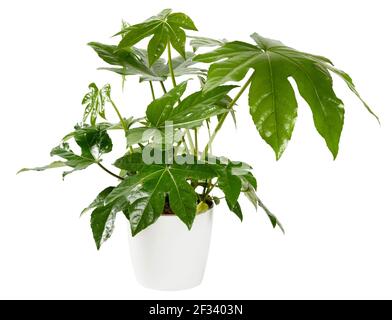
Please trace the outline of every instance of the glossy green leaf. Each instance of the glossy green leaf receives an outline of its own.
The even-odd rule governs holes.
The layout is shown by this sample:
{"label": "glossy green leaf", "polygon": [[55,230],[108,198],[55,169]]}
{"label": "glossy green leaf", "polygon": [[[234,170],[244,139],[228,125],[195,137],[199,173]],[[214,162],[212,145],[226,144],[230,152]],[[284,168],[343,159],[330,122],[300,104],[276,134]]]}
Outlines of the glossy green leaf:
{"label": "glossy green leaf", "polygon": [[93,48],[100,58],[109,64],[115,66],[119,66],[119,68],[99,68],[102,69],[113,71],[122,75],[139,75],[147,77],[155,77],[159,76],[154,72],[154,69],[149,68],[146,61],[140,55],[140,51],[133,49],[126,49],[118,50],[117,46],[112,45],[108,45],[96,42],[90,42],[89,46]]}
{"label": "glossy green leaf", "polygon": [[105,199],[108,195],[114,188],[115,187],[107,187],[99,193],[95,199],[91,202],[89,206],[82,210],[81,214],[80,214],[81,216],[85,214],[94,208],[104,206],[104,203]]}
{"label": "glossy green leaf", "polygon": [[125,198],[131,203],[126,213],[130,217],[133,234],[136,234],[155,221],[163,211],[163,204],[164,195],[168,196],[170,206],[173,212],[186,224],[188,228],[191,228],[196,212],[197,196],[194,189],[187,181],[187,179],[209,179],[216,176],[216,171],[214,166],[206,164],[160,164],[144,165],[141,155],[132,154],[124,156],[115,162],[115,166],[121,169],[137,173],[128,177],[117,186],[108,196],[105,200],[107,204],[121,198]]}
{"label": "glossy green leaf", "polygon": [[51,154],[51,156],[58,156],[66,160],[66,165],[73,168],[77,170],[81,170],[86,168],[92,164],[96,163],[97,161],[90,155],[86,156],[78,155],[72,151],[67,143],[64,143],[52,149]]}
{"label": "glossy green leaf", "polygon": [[128,198],[130,205],[126,208],[125,213],[130,222],[132,235],[135,235],[146,228],[157,220],[162,213],[164,208],[165,196],[162,184],[165,183],[162,174],[153,179],[147,181],[142,185],[137,186],[133,191]]}
{"label": "glossy green leaf", "polygon": [[100,126],[96,127],[80,127],[76,126],[75,129],[76,129],[73,135],[75,141],[81,149],[81,155],[86,158],[90,158],[92,159],[99,158],[103,154],[111,152],[113,145],[111,140],[105,129]]}
{"label": "glossy green leaf", "polygon": [[[186,180],[187,176],[184,176],[178,173],[178,171],[168,169],[166,172],[166,179],[165,190],[169,196],[169,203],[172,210],[186,225],[190,229],[191,229],[196,213],[196,208],[197,196],[194,189],[190,185]],[[192,175],[192,171],[188,174]]]}
{"label": "glossy green leaf", "polygon": [[222,40],[217,40],[205,37],[192,36],[188,36],[188,38],[191,38],[190,44],[192,47],[194,51],[196,51],[201,48],[212,47],[222,46],[226,41]]}
{"label": "glossy green leaf", "polygon": [[146,113],[148,119],[154,127],[158,127],[165,123],[165,122],[169,117],[173,110],[174,105],[176,104],[184,93],[187,86],[187,82],[182,82],[171,90],[165,94],[161,97],[155,100],[148,105]]}
{"label": "glossy green leaf", "polygon": [[235,213],[240,220],[243,221],[243,215],[241,207],[238,201],[233,205],[235,206],[233,206],[226,201],[229,208],[233,213]]}
{"label": "glossy green leaf", "polygon": [[29,168],[23,168],[18,171],[17,174],[28,171],[44,171],[44,170],[56,168],[68,166],[67,165],[65,162],[61,161],[55,161],[47,165],[39,167]]}
{"label": "glossy green leaf", "polygon": [[[64,159],[66,161],[56,161],[49,165],[44,167],[34,168],[29,170],[35,170],[40,171],[51,168],[67,166],[73,169],[72,171],[64,172],[63,177],[72,172],[78,170],[82,170],[93,164],[99,163],[99,158],[102,154],[110,152],[112,149],[112,142],[104,127],[100,126],[96,127],[92,127],[88,126],[84,127],[76,126],[75,131],[69,134],[65,137],[67,140],[73,137],[75,141],[81,149],[81,154],[79,155],[74,152],[70,147],[68,143],[64,142],[60,145],[52,149],[51,156],[58,156]],[[23,169],[22,169],[24,172],[30,169]]]}
{"label": "glossy green leaf", "polygon": [[190,17],[183,13],[173,13],[169,15],[167,19],[168,23],[172,25],[173,24],[184,29],[193,30],[193,31],[197,31],[197,29],[194,23],[190,18]]}
{"label": "glossy green leaf", "polygon": [[149,66],[153,65],[162,54],[169,42],[173,47],[181,56],[185,58],[185,48],[186,36],[183,29],[197,30],[193,22],[189,17],[182,13],[171,13],[171,9],[165,9],[159,14],[150,18],[144,22],[126,28],[119,33],[123,35],[123,37],[118,46],[120,49],[129,48],[133,46],[145,38],[153,36],[150,40],[148,46],[148,50]]}
{"label": "glossy green leaf", "polygon": [[288,78],[292,77],[296,82],[300,93],[311,108],[316,129],[324,139],[333,156],[337,157],[339,142],[344,120],[344,111],[342,101],[334,94],[330,72],[332,68],[328,59],[295,50],[284,45],[278,41],[264,38],[257,34],[253,34],[252,37],[256,45],[238,41],[226,43],[214,51],[196,56],[193,61],[213,63],[210,68],[204,90],[208,91],[229,81],[241,81],[251,69],[255,70],[250,81],[249,99],[250,111],[254,122],[262,138],[272,147],[278,160],[281,156],[292,134],[297,114],[297,104],[294,92]]}
{"label": "glossy green leaf", "polygon": [[[109,48],[105,53],[109,58],[100,55],[104,61],[114,66],[119,66],[117,67],[107,67],[99,68],[99,70],[104,70],[111,71],[123,76],[134,75],[140,75],[140,81],[165,81],[170,75],[169,66],[165,60],[161,58],[157,59],[152,66],[149,66],[147,50],[133,48],[132,51],[137,55],[138,63],[142,65],[142,66],[124,62],[118,62],[118,56],[123,50],[116,51],[116,46],[108,46]],[[193,66],[197,63],[191,60],[194,55],[192,52],[186,52],[186,58],[179,56],[172,59],[173,70],[176,77],[187,75],[206,75],[207,71]]]}
{"label": "glossy green leaf", "polygon": [[117,212],[122,211],[126,204],[126,202],[123,198],[107,205],[97,207],[91,214],[91,219],[90,223],[97,249],[99,250],[102,244],[111,237],[114,229],[114,225],[116,217]]}
{"label": "glossy green leaf", "polygon": [[347,73],[334,67],[330,64],[329,63],[322,60],[319,62],[324,62],[324,66],[331,71],[336,74],[343,79],[348,87],[360,100],[369,113],[373,115],[377,120],[380,124],[380,120],[379,118],[367,103],[360,95],[356,88],[352,79]]}
{"label": "glossy green leaf", "polygon": [[242,192],[246,197],[254,206],[257,211],[257,207],[261,207],[267,215],[271,223],[274,228],[277,226],[280,228],[283,233],[285,233],[284,229],[282,225],[275,215],[266,207],[257,195],[255,189],[257,184],[254,179],[253,175],[249,174],[248,175],[244,175],[239,178],[241,178],[242,186]]}
{"label": "glossy green leaf", "polygon": [[154,35],[150,41],[149,40],[147,52],[148,52],[148,59],[150,66],[154,64],[156,62],[166,49],[169,38],[169,35],[168,28],[166,25],[162,25],[156,29]]}
{"label": "glossy green leaf", "polygon": [[226,166],[220,173],[218,180],[218,186],[224,193],[229,208],[233,211],[238,201],[239,196],[241,192],[242,185],[241,180],[239,176],[233,175],[231,166]]}
{"label": "glossy green leaf", "polygon": [[274,228],[277,226],[280,228],[283,233],[285,233],[285,231],[281,223],[277,218],[263,203],[259,198],[258,202],[259,206],[264,210],[270,220],[271,223]]}
{"label": "glossy green leaf", "polygon": [[176,108],[174,108],[167,120],[172,122],[175,128],[190,128],[201,125],[203,121],[207,120],[214,116],[227,112],[227,109],[221,106],[221,101],[223,97],[227,96],[228,92],[237,86],[221,86],[207,92],[199,91],[187,97],[182,101],[179,104]]}
{"label": "glossy green leaf", "polygon": [[127,135],[127,145],[130,146],[135,145],[133,144],[144,143],[148,142],[154,137],[161,137],[161,133],[157,129],[149,127],[136,127],[138,128],[133,128],[128,130]]}
{"label": "glossy green leaf", "polygon": [[97,42],[90,42],[88,45],[97,53],[99,57],[107,63],[111,65],[120,66],[128,70],[128,73],[136,74],[151,75],[155,75],[146,64],[140,56],[139,50],[131,49],[127,49],[119,50],[117,46],[113,45],[109,45]]}
{"label": "glossy green leaf", "polygon": [[[108,204],[118,199],[123,197],[128,198],[132,196],[132,192],[142,185],[146,181],[151,180],[155,178],[161,174],[164,169],[165,168],[153,166],[149,166],[137,174],[126,177],[107,197],[105,200],[105,204]],[[133,169],[129,169],[130,171],[134,171]]]}
{"label": "glossy green leaf", "polygon": [[124,170],[132,172],[136,172],[140,171],[146,166],[142,158],[142,153],[137,152],[131,153],[131,154],[127,152],[126,155],[116,160],[113,165],[118,168],[122,170]]}

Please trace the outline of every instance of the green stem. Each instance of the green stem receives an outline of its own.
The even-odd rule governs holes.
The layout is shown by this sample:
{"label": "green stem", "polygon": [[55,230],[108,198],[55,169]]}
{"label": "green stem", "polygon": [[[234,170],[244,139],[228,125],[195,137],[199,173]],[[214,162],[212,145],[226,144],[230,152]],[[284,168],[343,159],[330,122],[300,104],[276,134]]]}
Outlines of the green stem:
{"label": "green stem", "polygon": [[112,172],[104,166],[101,163],[97,162],[98,166],[106,172],[111,175],[117,178],[117,179],[124,180],[124,178]]}
{"label": "green stem", "polygon": [[185,139],[185,136],[183,136],[182,139],[183,144],[184,144],[187,155],[189,152],[189,148]]}
{"label": "green stem", "polygon": [[195,147],[193,142],[192,137],[188,129],[185,129],[185,134],[189,143],[190,151],[192,153],[196,152],[195,151]]}
{"label": "green stem", "polygon": [[[209,121],[208,119],[206,122],[208,133],[208,138],[211,139],[211,131]],[[209,151],[212,155],[213,152],[212,149],[212,145],[209,145],[207,144],[208,149],[207,152]]]}
{"label": "green stem", "polygon": [[[172,61],[171,46],[169,41],[168,46],[168,63],[172,81],[173,87],[176,87],[177,83],[176,82],[175,76],[173,68]],[[191,149],[191,152],[195,152],[195,149],[192,138],[188,129],[185,129],[186,135],[187,138]]]}
{"label": "green stem", "polygon": [[176,85],[176,82],[173,68],[172,61],[171,48],[170,41],[168,44],[168,63],[171,76],[173,87],[177,86]]}
{"label": "green stem", "polygon": [[194,139],[195,143],[194,154],[197,160],[198,156],[198,152],[199,154],[198,149],[198,130],[196,127],[194,130]]}
{"label": "green stem", "polygon": [[206,146],[204,150],[202,155],[202,159],[205,159],[207,155],[209,147],[213,142],[218,132],[220,131],[227,116],[230,111],[234,106],[246,89],[250,84],[253,78],[254,72],[249,78],[246,83],[242,86],[240,90],[228,106],[227,108],[228,110],[226,113],[222,114],[222,116],[219,121]]}
{"label": "green stem", "polygon": [[155,100],[156,99],[154,89],[152,82],[153,81],[149,81],[150,88],[153,100]]}
{"label": "green stem", "polygon": [[167,93],[167,90],[166,89],[163,81],[160,81],[160,84],[164,93]]}
{"label": "green stem", "polygon": [[122,126],[126,134],[128,130],[128,129],[127,125],[123,117],[122,117],[120,112],[119,111],[119,110],[115,104],[112,99],[110,99],[110,103],[111,103],[116,113],[120,120]]}
{"label": "green stem", "polygon": [[[124,119],[119,111],[119,110],[115,104],[112,99],[110,99],[110,103],[111,103],[116,113],[120,120],[122,126],[124,130],[125,134],[127,134],[128,130],[127,124],[126,123]],[[132,146],[129,146],[129,151],[132,155],[133,152],[133,150]]]}
{"label": "green stem", "polygon": [[210,193],[216,186],[218,183],[218,181],[214,182],[216,183],[210,185],[207,191],[204,196],[206,198]]}

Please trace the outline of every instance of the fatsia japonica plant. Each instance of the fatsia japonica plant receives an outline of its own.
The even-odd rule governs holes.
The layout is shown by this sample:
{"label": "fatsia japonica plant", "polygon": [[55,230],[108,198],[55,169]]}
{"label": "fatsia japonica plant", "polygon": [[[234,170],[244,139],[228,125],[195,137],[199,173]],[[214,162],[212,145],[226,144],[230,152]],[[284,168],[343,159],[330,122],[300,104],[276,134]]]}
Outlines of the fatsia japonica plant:
{"label": "fatsia japonica plant", "polygon": [[[61,158],[46,166],[21,170],[42,170],[62,167],[69,168],[63,175],[95,165],[114,177],[113,185],[103,189],[82,213],[91,212],[91,225],[97,248],[112,235],[116,214],[122,212],[130,222],[132,234],[137,234],[152,224],[163,214],[175,214],[190,230],[197,214],[203,213],[224,198],[229,209],[242,220],[242,213],[239,198],[242,193],[256,207],[261,207],[267,214],[273,226],[278,226],[283,229],[276,217],[271,213],[256,194],[257,182],[248,164],[212,155],[212,144],[229,115],[235,122],[235,111],[240,109],[239,98],[248,91],[249,112],[260,135],[273,149],[277,160],[281,157],[291,137],[297,117],[297,100],[290,78],[296,83],[299,92],[311,109],[316,130],[324,139],[334,158],[338,155],[339,142],[344,122],[344,104],[336,95],[333,89],[332,73],[339,76],[370,112],[377,118],[358,93],[349,75],[335,67],[329,59],[293,49],[278,41],[265,38],[256,33],[251,34],[252,42],[218,40],[202,37],[188,36],[188,32],[197,31],[195,24],[187,15],[167,9],[141,23],[130,25],[124,22],[117,35],[118,44],[88,43],[107,66],[99,68],[120,74],[124,83],[127,76],[138,76],[141,84],[150,87],[152,100],[146,102],[145,116],[137,119],[131,116],[124,117],[112,98],[109,83],[100,88],[92,82],[81,104],[85,107],[81,123],[77,124],[74,130],[63,138],[60,145],[51,150],[51,155]],[[114,162],[117,172],[103,164],[104,155],[112,151],[112,142],[110,135],[112,130],[123,130],[125,137],[125,154]],[[113,108],[119,119],[118,124],[106,120],[105,108]],[[188,79],[197,79],[201,86],[197,91],[189,92]],[[140,42],[148,37],[147,49],[140,48]],[[76,143],[80,151],[76,153],[69,143]]]}

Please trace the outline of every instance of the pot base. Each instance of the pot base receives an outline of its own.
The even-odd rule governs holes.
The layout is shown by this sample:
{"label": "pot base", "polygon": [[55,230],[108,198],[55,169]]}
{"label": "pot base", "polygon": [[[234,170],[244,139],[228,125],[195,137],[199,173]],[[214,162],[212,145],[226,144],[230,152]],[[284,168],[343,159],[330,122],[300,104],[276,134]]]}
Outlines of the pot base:
{"label": "pot base", "polygon": [[129,240],[132,260],[136,277],[139,283],[143,286],[151,289],[172,291],[189,289],[198,286],[202,281],[207,260],[209,248],[212,224],[212,208],[206,212],[196,216],[192,229],[188,230],[184,223],[176,216],[163,215],[152,225],[134,237],[130,236]]}

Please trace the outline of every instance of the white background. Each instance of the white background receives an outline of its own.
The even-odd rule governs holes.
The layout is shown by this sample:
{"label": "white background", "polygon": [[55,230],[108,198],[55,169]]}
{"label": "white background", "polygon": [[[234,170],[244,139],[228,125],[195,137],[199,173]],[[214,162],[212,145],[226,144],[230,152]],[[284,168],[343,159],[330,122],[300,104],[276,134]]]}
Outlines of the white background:
{"label": "white background", "polygon": [[[392,298],[392,206],[391,202],[392,158],[391,51],[390,31],[391,27],[389,1],[227,1],[89,1],[13,1],[0,2],[1,167],[0,252],[0,298],[53,298],[187,299],[364,298]],[[114,236],[97,252],[90,233],[88,217],[78,219],[79,211],[92,200],[98,191],[115,182],[97,167],[74,173],[62,183],[60,171],[14,175],[20,167],[46,164],[51,160],[48,153],[82,116],[80,101],[90,81],[94,81],[101,85],[109,81],[113,87],[113,96],[125,114],[141,115],[150,98],[147,84],[138,86],[137,79],[129,79],[122,95],[119,77],[95,68],[104,65],[86,43],[90,41],[110,42],[123,18],[132,23],[139,22],[166,7],[189,14],[199,28],[200,35],[249,41],[248,35],[255,31],[264,36],[278,39],[295,48],[327,56],[352,76],[359,90],[381,118],[381,128],[337,78],[336,91],[346,104],[346,123],[342,134],[340,154],[335,162],[314,128],[309,107],[300,99],[299,116],[292,140],[281,160],[276,162],[272,151],[259,137],[248,115],[245,95],[238,106],[238,131],[229,120],[217,140],[216,153],[253,164],[260,184],[260,195],[280,218],[288,231],[285,236],[272,228],[262,212],[256,212],[246,202],[242,202],[245,218],[242,224],[222,206],[216,213],[209,263],[203,284],[195,289],[179,292],[158,292],[142,288],[135,281],[128,252],[126,219],[119,217]],[[110,156],[105,163],[110,164],[115,156]]]}

